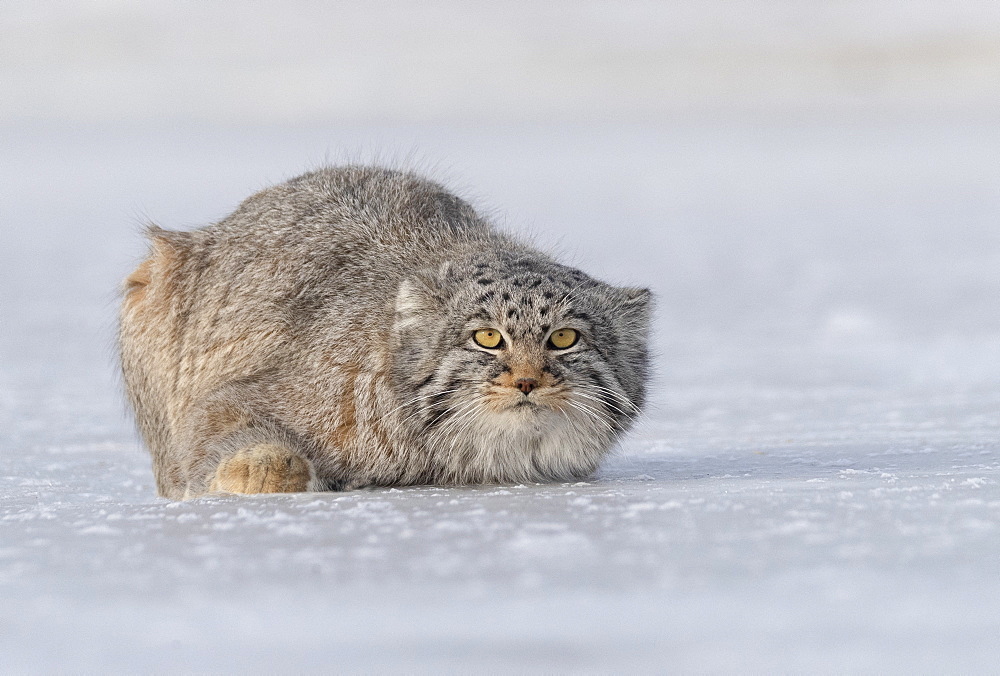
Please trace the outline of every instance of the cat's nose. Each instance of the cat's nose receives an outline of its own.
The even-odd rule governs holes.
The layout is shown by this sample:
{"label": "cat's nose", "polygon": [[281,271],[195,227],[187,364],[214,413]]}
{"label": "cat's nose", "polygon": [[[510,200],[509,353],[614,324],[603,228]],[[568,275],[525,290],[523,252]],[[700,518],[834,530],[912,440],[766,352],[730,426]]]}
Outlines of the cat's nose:
{"label": "cat's nose", "polygon": [[538,387],[538,381],[533,378],[522,378],[515,381],[514,386],[525,394],[529,393]]}

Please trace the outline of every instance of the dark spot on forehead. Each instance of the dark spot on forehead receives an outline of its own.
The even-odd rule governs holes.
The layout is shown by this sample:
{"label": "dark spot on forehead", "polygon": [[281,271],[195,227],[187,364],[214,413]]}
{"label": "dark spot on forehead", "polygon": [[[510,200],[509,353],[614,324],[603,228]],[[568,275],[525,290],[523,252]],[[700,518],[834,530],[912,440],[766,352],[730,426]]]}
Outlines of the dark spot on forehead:
{"label": "dark spot on forehead", "polygon": [[543,297],[548,300],[553,298],[555,294],[551,291],[546,291],[544,292],[543,293]]}
{"label": "dark spot on forehead", "polygon": [[507,315],[508,318],[512,319],[518,316],[519,314],[518,310],[516,308],[512,308],[508,310]]}
{"label": "dark spot on forehead", "polygon": [[546,305],[539,308],[539,312],[540,316],[543,316],[549,312],[550,308],[550,307]]}
{"label": "dark spot on forehead", "polygon": [[478,297],[476,303],[482,304],[487,302],[493,299],[496,295],[495,291],[490,290]]}
{"label": "dark spot on forehead", "polygon": [[489,285],[494,283],[494,280],[489,278],[479,278],[477,281],[478,284],[483,285]]}
{"label": "dark spot on forehead", "polygon": [[505,291],[501,295],[501,300],[504,301],[510,301],[511,297],[510,293]]}

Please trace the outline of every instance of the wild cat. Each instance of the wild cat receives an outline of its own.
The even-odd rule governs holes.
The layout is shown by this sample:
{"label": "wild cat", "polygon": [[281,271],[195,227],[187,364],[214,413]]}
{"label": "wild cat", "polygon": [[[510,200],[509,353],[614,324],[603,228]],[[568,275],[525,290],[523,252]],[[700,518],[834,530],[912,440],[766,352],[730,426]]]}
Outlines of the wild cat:
{"label": "wild cat", "polygon": [[141,433],[151,454],[159,494],[181,500],[210,492],[261,493],[348,489],[371,486],[559,481],[587,477],[631,425],[643,406],[648,370],[649,290],[609,286],[559,262],[496,230],[468,204],[439,185],[411,173],[371,167],[352,166],[317,170],[253,195],[221,222],[186,233],[150,228],[150,254],[126,280],[120,318],[120,352],[125,385]]}

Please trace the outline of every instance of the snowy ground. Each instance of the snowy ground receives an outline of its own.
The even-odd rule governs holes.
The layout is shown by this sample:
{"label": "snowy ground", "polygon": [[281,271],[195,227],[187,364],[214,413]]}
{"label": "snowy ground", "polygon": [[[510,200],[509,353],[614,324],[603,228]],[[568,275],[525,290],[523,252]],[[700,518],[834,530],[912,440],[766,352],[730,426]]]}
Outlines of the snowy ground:
{"label": "snowy ground", "polygon": [[[996,124],[1000,12],[992,1],[657,3],[498,3],[487,10],[462,3],[296,3],[255,3],[255,14],[224,4],[96,2],[7,3],[0,14],[0,403],[0,672],[665,672],[996,673],[1000,656],[1000,129]],[[149,463],[128,421],[115,378],[113,331],[117,284],[143,254],[137,223],[149,218],[168,228],[192,227],[222,217],[250,192],[326,161],[379,159],[426,170],[495,213],[497,220],[606,280],[652,286],[658,297],[655,391],[645,421],[592,480],[572,485],[436,488],[168,502],[155,497]]]}
{"label": "snowy ground", "polygon": [[[57,130],[19,126],[5,130],[0,395],[0,661],[5,671],[552,670],[603,671],[993,671],[1000,658],[1000,377],[997,128],[975,124],[834,122],[808,125],[789,123],[697,123],[666,128],[308,129]],[[113,288],[142,250],[133,223],[143,214],[173,228],[218,218],[246,193],[332,154],[368,143],[400,156],[408,145],[430,150],[440,173],[506,210],[505,220],[609,278],[653,285],[659,296],[657,390],[645,423],[593,480],[573,485],[394,490],[168,503],[155,497],[149,467],[125,417],[112,373]]]}

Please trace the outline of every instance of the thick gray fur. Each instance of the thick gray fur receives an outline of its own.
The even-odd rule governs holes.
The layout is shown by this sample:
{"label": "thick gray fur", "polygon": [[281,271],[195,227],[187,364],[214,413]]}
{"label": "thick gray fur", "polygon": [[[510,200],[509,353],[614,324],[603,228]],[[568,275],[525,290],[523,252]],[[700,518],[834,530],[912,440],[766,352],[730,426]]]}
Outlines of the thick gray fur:
{"label": "thick gray fur", "polygon": [[[119,343],[126,387],[141,432],[151,452],[159,493],[170,498],[193,497],[207,492],[221,461],[259,443],[278,445],[309,461],[314,474],[310,489],[342,489],[374,485],[451,484],[573,480],[589,475],[632,423],[643,405],[648,370],[646,341],[650,309],[649,291],[608,286],[495,230],[466,203],[437,184],[408,172],[352,165],[315,171],[252,195],[223,221],[188,233],[151,228],[151,254],[126,282]],[[475,330],[497,327],[505,337],[503,349],[487,350],[473,342]],[[577,345],[558,351],[546,342],[553,330],[569,327],[580,333]],[[528,375],[539,383],[527,394],[513,384]]]}

